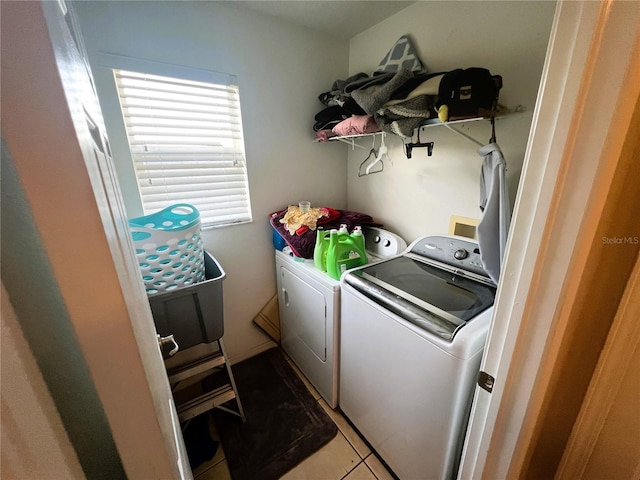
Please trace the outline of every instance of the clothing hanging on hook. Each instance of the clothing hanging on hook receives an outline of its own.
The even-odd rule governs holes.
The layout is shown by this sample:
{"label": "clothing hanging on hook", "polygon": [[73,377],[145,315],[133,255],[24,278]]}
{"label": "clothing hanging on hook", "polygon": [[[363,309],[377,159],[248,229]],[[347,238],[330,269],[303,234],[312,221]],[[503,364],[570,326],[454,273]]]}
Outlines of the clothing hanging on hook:
{"label": "clothing hanging on hook", "polygon": [[485,270],[496,284],[498,283],[511,219],[511,207],[506,176],[506,163],[500,148],[496,143],[492,142],[478,150],[478,154],[484,158],[481,170],[480,181],[480,208],[482,212],[482,217],[477,227],[477,235],[480,252],[480,258]]}

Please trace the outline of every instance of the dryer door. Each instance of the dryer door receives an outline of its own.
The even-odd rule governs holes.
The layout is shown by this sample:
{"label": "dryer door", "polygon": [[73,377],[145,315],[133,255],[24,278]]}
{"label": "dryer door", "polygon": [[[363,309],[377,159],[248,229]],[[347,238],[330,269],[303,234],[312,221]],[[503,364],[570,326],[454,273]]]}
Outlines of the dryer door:
{"label": "dryer door", "polygon": [[301,347],[300,342],[310,350],[322,362],[326,361],[326,299],[323,293],[294,273],[285,266],[281,266],[279,273],[280,277],[280,285],[279,300],[281,304],[280,311],[282,327],[282,341],[285,351],[296,350]]}

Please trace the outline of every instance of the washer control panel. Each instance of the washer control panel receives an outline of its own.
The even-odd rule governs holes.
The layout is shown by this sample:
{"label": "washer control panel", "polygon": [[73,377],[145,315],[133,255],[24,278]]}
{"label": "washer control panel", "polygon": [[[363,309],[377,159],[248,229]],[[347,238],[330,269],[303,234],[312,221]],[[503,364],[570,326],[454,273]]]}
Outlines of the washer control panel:
{"label": "washer control panel", "polygon": [[407,247],[406,242],[399,236],[387,230],[377,227],[364,227],[365,243],[365,248],[368,254],[370,254],[380,259],[384,259],[402,253]]}
{"label": "washer control panel", "polygon": [[427,236],[416,240],[411,244],[410,249],[411,253],[428,258],[460,268],[486,277],[487,275],[482,265],[478,243],[471,239],[466,240],[459,237],[451,236]]}

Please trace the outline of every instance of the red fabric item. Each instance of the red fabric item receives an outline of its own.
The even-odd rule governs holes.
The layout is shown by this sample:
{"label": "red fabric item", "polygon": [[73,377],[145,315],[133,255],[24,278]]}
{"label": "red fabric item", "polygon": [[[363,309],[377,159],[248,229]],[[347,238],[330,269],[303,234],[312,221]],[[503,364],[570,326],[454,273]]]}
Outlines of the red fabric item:
{"label": "red fabric item", "polygon": [[[327,213],[317,221],[317,225],[323,225],[330,222],[334,220],[340,216],[340,211],[327,207],[323,207],[320,209]],[[299,236],[310,230],[309,227],[303,225],[295,231],[298,236]]]}

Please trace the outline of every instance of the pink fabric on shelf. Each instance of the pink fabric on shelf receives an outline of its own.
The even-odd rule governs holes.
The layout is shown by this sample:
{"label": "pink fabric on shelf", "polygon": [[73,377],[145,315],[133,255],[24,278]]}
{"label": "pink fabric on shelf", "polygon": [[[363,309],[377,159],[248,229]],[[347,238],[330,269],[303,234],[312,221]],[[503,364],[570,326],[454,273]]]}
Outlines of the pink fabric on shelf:
{"label": "pink fabric on shelf", "polygon": [[381,131],[372,116],[366,115],[361,115],[359,116],[353,116],[342,121],[335,126],[332,131],[336,134],[342,136],[373,133]]}
{"label": "pink fabric on shelf", "polygon": [[338,135],[331,130],[327,129],[324,130],[316,131],[315,136],[316,140],[320,142],[327,142],[329,138]]}

